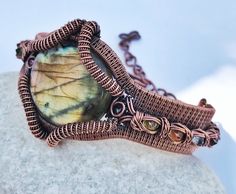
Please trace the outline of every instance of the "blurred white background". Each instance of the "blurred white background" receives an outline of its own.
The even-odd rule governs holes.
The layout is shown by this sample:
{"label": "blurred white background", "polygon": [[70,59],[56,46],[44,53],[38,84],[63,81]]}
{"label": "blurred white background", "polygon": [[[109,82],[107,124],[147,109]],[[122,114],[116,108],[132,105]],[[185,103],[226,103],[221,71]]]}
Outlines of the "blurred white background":
{"label": "blurred white background", "polygon": [[228,193],[236,193],[236,131],[234,123],[236,106],[236,16],[236,0],[221,0],[178,0],[137,0],[129,1],[125,0],[113,1],[104,0],[94,1],[77,0],[65,1],[54,0],[48,1],[44,0],[36,1],[24,0],[18,1],[9,0],[0,2],[0,59],[0,73],[11,71],[19,71],[23,63],[15,58],[16,43],[25,39],[33,39],[38,32],[51,32],[71,20],[77,18],[97,21],[100,25],[102,39],[112,47],[123,60],[123,56],[118,47],[118,34],[123,32],[127,33],[133,30],[138,30],[142,36],[141,40],[132,44],[131,49],[138,59],[138,63],[144,68],[148,77],[155,82],[158,87],[164,88],[176,94],[178,98],[187,102],[197,104],[201,97],[205,97],[215,107],[217,111],[213,120],[221,123],[223,127],[222,132],[222,139],[219,144],[212,149],[201,149],[195,155],[207,164],[219,177],[223,183]]}

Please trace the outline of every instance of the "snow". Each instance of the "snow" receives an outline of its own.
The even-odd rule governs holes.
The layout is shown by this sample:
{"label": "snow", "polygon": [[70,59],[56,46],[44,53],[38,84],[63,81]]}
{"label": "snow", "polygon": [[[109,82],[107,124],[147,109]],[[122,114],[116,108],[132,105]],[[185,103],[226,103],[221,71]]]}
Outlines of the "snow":
{"label": "snow", "polygon": [[178,93],[177,97],[182,100],[189,103],[196,104],[202,97],[206,98],[208,102],[214,106],[216,110],[215,116],[213,117],[213,121],[218,122],[221,127],[221,139],[217,145],[209,149],[207,148],[201,148],[194,154],[209,166],[219,177],[225,186],[228,193],[236,193],[236,166],[235,168],[236,160],[236,129],[235,125],[236,97],[236,65],[225,65],[220,68],[213,74],[203,78],[198,81],[184,90]]}
{"label": "snow", "polygon": [[189,87],[182,91],[177,94],[178,98],[184,101],[192,104],[196,104],[202,97],[206,98],[208,103],[212,104],[216,110],[215,116],[213,120],[221,122],[226,131],[230,134],[236,142],[236,131],[234,123],[235,123],[236,100],[236,66],[231,65],[227,65],[219,68],[216,72],[201,79]]}

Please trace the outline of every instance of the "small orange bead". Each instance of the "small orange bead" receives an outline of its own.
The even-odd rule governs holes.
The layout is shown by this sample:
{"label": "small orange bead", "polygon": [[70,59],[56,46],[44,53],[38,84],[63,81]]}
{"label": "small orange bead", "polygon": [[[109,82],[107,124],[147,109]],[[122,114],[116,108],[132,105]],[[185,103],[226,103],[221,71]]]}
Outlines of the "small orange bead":
{"label": "small orange bead", "polygon": [[171,130],[169,134],[170,139],[175,143],[181,143],[185,140],[184,139],[185,134],[183,132],[176,130]]}

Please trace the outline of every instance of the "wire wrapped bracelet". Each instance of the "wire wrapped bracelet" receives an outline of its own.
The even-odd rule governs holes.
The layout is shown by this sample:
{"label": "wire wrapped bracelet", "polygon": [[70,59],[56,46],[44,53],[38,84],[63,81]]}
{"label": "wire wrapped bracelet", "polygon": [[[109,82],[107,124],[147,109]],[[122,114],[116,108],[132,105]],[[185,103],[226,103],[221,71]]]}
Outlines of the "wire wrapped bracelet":
{"label": "wire wrapped bracelet", "polygon": [[115,52],[104,42],[100,38],[100,28],[96,22],[77,19],[70,22],[57,30],[50,33],[39,33],[34,40],[26,40],[17,44],[17,55],[24,63],[20,72],[18,84],[18,91],[23,104],[29,128],[34,136],[41,139],[46,139],[48,146],[55,146],[64,139],[85,140],[95,140],[111,138],[124,138],[156,148],[179,153],[190,154],[200,146],[210,147],[216,144],[220,138],[219,128],[211,120],[216,110],[204,99],[200,100],[198,106],[191,105],[176,99],[174,95],[162,89],[157,89],[153,83],[146,78],[141,66],[137,65],[136,59],[129,51],[129,45],[130,41],[141,38],[139,34],[135,31],[128,34],[121,34],[120,48],[125,52],[125,64],[133,68],[133,74],[128,73]]}

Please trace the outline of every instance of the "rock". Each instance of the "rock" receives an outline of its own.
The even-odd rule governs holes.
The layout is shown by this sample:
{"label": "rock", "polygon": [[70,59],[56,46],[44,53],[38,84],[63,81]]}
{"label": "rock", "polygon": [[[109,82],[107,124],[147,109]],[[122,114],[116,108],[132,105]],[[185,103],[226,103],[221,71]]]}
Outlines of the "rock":
{"label": "rock", "polygon": [[[82,66],[78,51],[76,47],[69,46],[56,48],[40,53],[36,56],[31,73],[31,90],[32,96],[37,106],[44,118],[53,124],[65,124],[69,122],[96,120],[101,118],[106,111],[110,103],[111,97],[109,93],[105,91],[89,73],[83,64]],[[108,71],[105,67],[105,63],[93,52],[93,57],[98,64],[110,75]]]}
{"label": "rock", "polygon": [[1,174],[0,183],[0,193],[13,194],[11,193],[24,194],[42,194],[84,193],[88,194],[93,193],[129,193],[133,194],[154,193],[188,193],[225,193],[224,188],[214,173],[206,167],[203,163],[193,156],[171,153],[163,151],[123,139],[114,139],[94,141],[77,141],[67,140],[57,147],[53,148],[48,147],[44,141],[34,138],[28,128],[22,106],[17,91],[17,73],[8,73],[0,75],[0,87],[1,91],[0,106],[0,130],[1,134],[0,145],[0,170]]}

